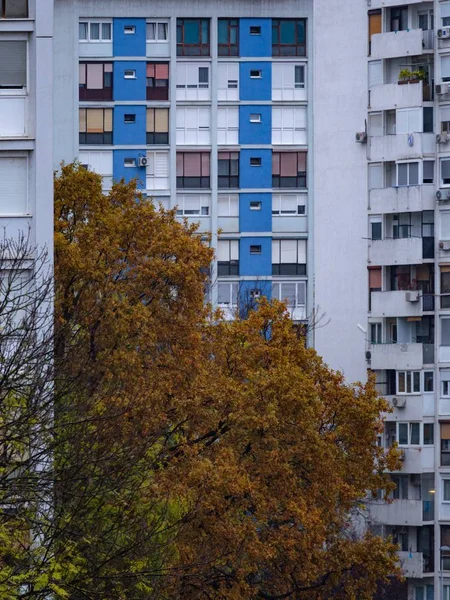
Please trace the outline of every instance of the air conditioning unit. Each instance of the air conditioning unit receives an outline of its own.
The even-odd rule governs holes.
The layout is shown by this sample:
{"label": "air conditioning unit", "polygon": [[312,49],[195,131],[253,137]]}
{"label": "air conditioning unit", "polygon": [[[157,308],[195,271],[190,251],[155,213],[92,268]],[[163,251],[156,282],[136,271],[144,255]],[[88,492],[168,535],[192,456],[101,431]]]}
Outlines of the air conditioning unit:
{"label": "air conditioning unit", "polygon": [[402,397],[396,397],[392,398],[392,405],[396,408],[404,408],[406,405],[406,398]]}
{"label": "air conditioning unit", "polygon": [[439,242],[439,249],[443,251],[449,251],[450,249],[450,242],[446,241],[443,241]]}
{"label": "air conditioning unit", "polygon": [[367,141],[367,133],[365,132],[357,132],[355,135],[355,141],[359,143],[366,143]]}
{"label": "air conditioning unit", "polygon": [[415,302],[419,301],[420,294],[419,291],[407,291],[405,295],[405,300],[408,302]]}
{"label": "air conditioning unit", "polygon": [[437,95],[441,95],[448,94],[450,91],[450,87],[448,83],[442,83],[435,86],[435,90]]}
{"label": "air conditioning unit", "polygon": [[450,38],[450,27],[444,27],[437,30],[437,36],[439,39]]}
{"label": "air conditioning unit", "polygon": [[368,350],[367,352],[366,350],[365,357],[367,362],[370,362],[372,357],[371,353],[372,352]]}
{"label": "air conditioning unit", "polygon": [[138,159],[138,166],[141,167],[145,167],[148,165],[148,161],[147,157],[141,156]]}
{"label": "air conditioning unit", "polygon": [[437,134],[436,137],[436,143],[444,144],[448,142],[449,141],[449,137],[447,133],[442,133],[444,134]]}

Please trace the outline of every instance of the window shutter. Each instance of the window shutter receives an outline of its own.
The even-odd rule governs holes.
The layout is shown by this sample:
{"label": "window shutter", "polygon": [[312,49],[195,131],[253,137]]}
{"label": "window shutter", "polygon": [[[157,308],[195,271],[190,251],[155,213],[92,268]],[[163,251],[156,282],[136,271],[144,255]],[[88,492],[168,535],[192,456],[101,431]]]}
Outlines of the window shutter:
{"label": "window shutter", "polygon": [[147,157],[148,163],[146,168],[146,172],[147,176],[149,176],[153,177],[155,172],[155,153],[153,152],[147,152]]}
{"label": "window shutter", "polygon": [[297,129],[306,129],[306,120],[307,116],[306,107],[298,107],[294,108],[294,127]]}
{"label": "window shutter", "polygon": [[210,128],[210,109],[207,107],[202,107],[198,109],[198,124],[199,128],[203,128],[208,129]]}
{"label": "window shutter", "polygon": [[373,268],[369,268],[369,288],[372,289],[381,289],[382,285],[382,271],[381,267],[375,267]]}
{"label": "window shutter", "polygon": [[230,260],[239,260],[239,241],[237,240],[231,240],[230,245]]}
{"label": "window shutter", "polygon": [[169,167],[168,152],[156,152],[154,162],[154,172],[156,177],[168,177],[169,173]]}
{"label": "window shutter", "polygon": [[169,118],[168,109],[155,109],[155,132],[160,133],[167,133],[169,130]]}
{"label": "window shutter", "polygon": [[217,260],[221,262],[228,262],[230,259],[230,247],[229,249],[230,242],[227,240],[220,240],[218,241],[217,250]]}
{"label": "window shutter", "polygon": [[113,128],[113,109],[104,109],[104,131],[107,132],[112,132]]}
{"label": "window shutter", "polygon": [[381,164],[370,164],[369,167],[369,188],[370,190],[374,189],[383,188],[383,168]]}
{"label": "window shutter", "polygon": [[396,112],[396,130],[395,130],[397,134],[401,134],[410,133],[408,130],[408,109],[398,109]]}
{"label": "window shutter", "polygon": [[306,240],[299,240],[297,241],[298,251],[298,264],[306,264],[306,249],[307,245]]}
{"label": "window shutter", "polygon": [[27,45],[26,41],[0,41],[0,87],[26,87],[26,53]]}
{"label": "window shutter", "polygon": [[444,211],[440,213],[441,220],[440,218],[441,234],[441,239],[446,240],[450,240],[450,211]]}
{"label": "window shutter", "polygon": [[146,132],[149,133],[153,133],[155,128],[154,121],[154,113],[155,109],[151,108],[147,108],[146,115]]}
{"label": "window shutter", "polygon": [[274,107],[272,110],[272,127],[275,128],[282,128],[282,113],[283,109],[281,108]]}
{"label": "window shutter", "polygon": [[0,159],[0,213],[5,214],[23,214],[27,212],[27,189],[28,185],[27,168],[27,159],[24,157],[6,157]]}
{"label": "window shutter", "polygon": [[369,61],[369,88],[377,85],[381,85],[383,82],[382,61]]}
{"label": "window shutter", "polygon": [[87,133],[103,133],[103,109],[87,109]]}
{"label": "window shutter", "polygon": [[441,78],[444,79],[450,78],[450,55],[444,55],[446,56],[441,56]]}
{"label": "window shutter", "polygon": [[97,63],[93,64],[87,64],[87,89],[103,89],[103,63]]}
{"label": "window shutter", "polygon": [[81,133],[85,133],[86,131],[86,109],[79,109],[79,132]]}
{"label": "window shutter", "polygon": [[279,264],[280,262],[280,240],[273,240],[272,243],[272,263],[275,264]]}

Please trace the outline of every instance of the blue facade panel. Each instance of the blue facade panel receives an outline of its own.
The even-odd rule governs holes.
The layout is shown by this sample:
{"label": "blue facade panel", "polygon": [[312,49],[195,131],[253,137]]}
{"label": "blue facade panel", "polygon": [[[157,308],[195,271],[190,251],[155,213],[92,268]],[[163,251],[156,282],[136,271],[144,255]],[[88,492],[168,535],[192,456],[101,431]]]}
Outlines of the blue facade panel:
{"label": "blue facade panel", "polygon": [[[113,21],[113,56],[146,56],[146,20],[141,18],[115,18]],[[131,30],[128,28],[134,28],[134,33],[125,33]]]}
{"label": "blue facade panel", "polygon": [[[272,188],[272,151],[268,149],[242,149],[240,152],[240,160],[239,164],[240,174],[240,189]],[[251,166],[251,159],[261,159],[261,166]]]}
{"label": "blue facade panel", "polygon": [[[126,105],[127,106],[120,105],[114,107],[114,117],[113,121],[114,141],[114,145],[146,145],[146,106]],[[125,115],[135,115],[135,122],[125,122]]]}
{"label": "blue facade panel", "polygon": [[[239,144],[250,144],[254,145],[259,144],[271,144],[272,138],[272,110],[271,106],[265,105],[241,105],[239,108]],[[251,115],[260,116],[260,122],[252,122]]]}
{"label": "blue facade panel", "polygon": [[[239,45],[241,57],[268,57],[272,56],[272,24],[271,19],[251,18],[241,18],[239,22]],[[254,28],[260,28],[260,34],[255,35]],[[251,34],[251,27],[253,32]]]}
{"label": "blue facade panel", "polygon": [[[146,63],[141,61],[114,61],[114,80],[113,99],[117,101],[146,101]],[[136,78],[124,78],[125,71],[134,70],[136,74]]]}
{"label": "blue facade panel", "polygon": [[[272,229],[272,193],[241,193],[239,203],[239,228],[241,232],[270,232]],[[255,210],[254,203],[261,203],[261,208]]]}
{"label": "blue facade panel", "polygon": [[[146,169],[138,166],[138,158],[144,154],[142,150],[132,149],[127,150],[113,150],[113,179],[118,180],[123,179],[128,182],[135,177],[138,181],[137,187],[140,189],[145,189],[146,179]],[[136,165],[135,167],[124,167],[125,159],[135,159]]]}
{"label": "blue facade panel", "polygon": [[240,88],[240,100],[247,101],[270,101],[272,97],[272,77],[271,62],[240,62],[239,69],[240,80],[239,84]]}
{"label": "blue facade panel", "polygon": [[[239,270],[241,276],[251,276],[260,277],[271,276],[272,272],[272,237],[244,237],[240,239]],[[250,252],[251,246],[261,246],[261,254],[254,254]]]}

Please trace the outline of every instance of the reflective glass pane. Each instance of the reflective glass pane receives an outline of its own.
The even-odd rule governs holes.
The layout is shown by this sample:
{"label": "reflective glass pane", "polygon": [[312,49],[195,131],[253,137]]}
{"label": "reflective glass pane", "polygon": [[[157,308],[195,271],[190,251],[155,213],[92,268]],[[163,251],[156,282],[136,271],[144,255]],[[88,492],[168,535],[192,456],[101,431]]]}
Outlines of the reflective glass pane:
{"label": "reflective glass pane", "polygon": [[280,40],[282,44],[295,44],[295,22],[288,20],[286,21],[280,21]]}
{"label": "reflective glass pane", "polygon": [[399,433],[399,437],[398,441],[399,445],[407,445],[408,443],[408,424],[406,423],[399,423],[398,429]]}
{"label": "reflective glass pane", "polygon": [[160,41],[164,41],[168,39],[168,23],[158,23],[158,40]]}
{"label": "reflective glass pane", "polygon": [[411,423],[410,426],[410,443],[414,445],[419,445],[420,443],[420,424],[418,423]]}
{"label": "reflective glass pane", "polygon": [[99,40],[100,38],[100,24],[98,23],[91,23],[90,26],[90,39],[93,40]]}
{"label": "reflective glass pane", "polygon": [[88,26],[89,25],[85,22],[80,22],[79,25],[79,40],[87,40]]}
{"label": "reflective glass pane", "polygon": [[152,23],[147,23],[146,28],[146,36],[147,40],[151,41],[155,41],[156,39],[156,23],[154,22],[150,22]]}
{"label": "reflective glass pane", "polygon": [[227,44],[228,42],[228,20],[223,19],[219,19],[218,24],[218,42],[222,44]]}
{"label": "reflective glass pane", "polygon": [[184,44],[197,44],[200,42],[199,21],[191,20],[193,21],[184,21]]}
{"label": "reflective glass pane", "polygon": [[111,24],[109,23],[102,23],[102,40],[106,41],[111,40]]}

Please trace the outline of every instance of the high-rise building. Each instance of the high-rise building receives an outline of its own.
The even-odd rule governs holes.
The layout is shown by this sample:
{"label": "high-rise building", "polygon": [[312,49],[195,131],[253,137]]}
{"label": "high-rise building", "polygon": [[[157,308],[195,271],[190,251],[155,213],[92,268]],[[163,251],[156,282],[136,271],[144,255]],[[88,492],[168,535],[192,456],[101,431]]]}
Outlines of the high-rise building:
{"label": "high-rise building", "polygon": [[343,371],[348,381],[365,380],[368,367],[375,372],[379,390],[393,405],[379,444],[397,443],[404,452],[403,470],[391,475],[397,484],[391,503],[373,502],[369,512],[369,526],[382,535],[390,535],[401,545],[400,558],[408,579],[397,597],[412,600],[450,600],[450,1],[446,0],[282,0],[214,1],[138,0],[55,0],[54,161],[77,159],[103,176],[106,190],[114,179],[137,177],[144,192],[165,207],[178,207],[180,217],[200,222],[200,232],[211,232],[217,258],[213,266],[211,300],[232,314],[239,303],[250,303],[261,294],[287,300],[294,320],[314,322],[309,341],[332,367]]}
{"label": "high-rise building", "polygon": [[45,248],[51,265],[53,249],[53,163],[52,105],[53,15],[53,0],[0,0],[0,231],[0,238],[17,241],[23,235],[31,248],[39,247],[38,253]]}

